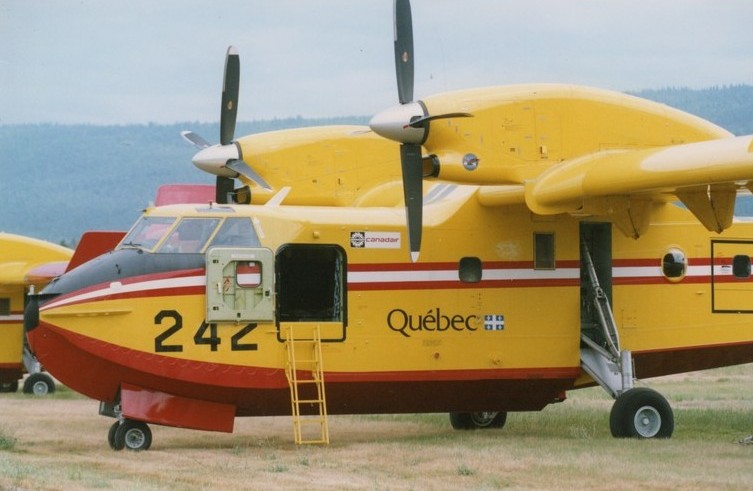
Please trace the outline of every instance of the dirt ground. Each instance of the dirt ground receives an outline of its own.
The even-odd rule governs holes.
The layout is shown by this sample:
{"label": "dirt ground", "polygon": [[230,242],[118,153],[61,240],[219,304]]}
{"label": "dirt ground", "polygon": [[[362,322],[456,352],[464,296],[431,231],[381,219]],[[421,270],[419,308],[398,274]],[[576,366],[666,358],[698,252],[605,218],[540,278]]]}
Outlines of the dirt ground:
{"label": "dirt ground", "polygon": [[238,418],[233,434],[213,433],[153,426],[153,447],[146,452],[112,451],[105,438],[113,420],[97,415],[97,402],[85,399],[63,389],[53,396],[37,397],[14,394],[0,394],[0,490],[73,489],[365,489],[583,489],[737,489],[750,488],[753,477],[753,445],[738,443],[753,432],[753,368],[666,378],[655,386],[668,397],[675,410],[676,430],[672,439],[647,441],[617,440],[609,435],[608,420],[611,402],[598,388],[574,392],[565,403],[552,406],[539,413],[510,413],[506,427],[500,430],[452,431],[446,415],[329,416],[330,446],[295,446],[290,417]]}

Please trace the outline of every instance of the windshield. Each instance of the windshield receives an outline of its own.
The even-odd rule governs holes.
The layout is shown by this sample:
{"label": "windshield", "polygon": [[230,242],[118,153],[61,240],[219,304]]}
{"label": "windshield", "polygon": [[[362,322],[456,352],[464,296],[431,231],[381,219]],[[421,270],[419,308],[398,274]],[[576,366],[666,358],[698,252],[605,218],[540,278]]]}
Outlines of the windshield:
{"label": "windshield", "polygon": [[166,253],[200,253],[221,220],[220,218],[184,218],[180,222],[172,231],[157,252]]}
{"label": "windshield", "polygon": [[171,227],[176,220],[176,217],[142,217],[126,236],[118,247],[120,249],[126,247],[134,247],[149,250],[153,249],[160,240]]}
{"label": "windshield", "polygon": [[208,247],[259,247],[260,243],[250,219],[246,217],[190,217],[184,218],[179,221],[177,217],[142,217],[131,230],[118,247],[123,248],[134,247],[149,251],[155,250],[159,253],[202,253]]}
{"label": "windshield", "polygon": [[219,231],[211,242],[210,246],[233,247],[260,247],[260,243],[249,218],[226,218]]}

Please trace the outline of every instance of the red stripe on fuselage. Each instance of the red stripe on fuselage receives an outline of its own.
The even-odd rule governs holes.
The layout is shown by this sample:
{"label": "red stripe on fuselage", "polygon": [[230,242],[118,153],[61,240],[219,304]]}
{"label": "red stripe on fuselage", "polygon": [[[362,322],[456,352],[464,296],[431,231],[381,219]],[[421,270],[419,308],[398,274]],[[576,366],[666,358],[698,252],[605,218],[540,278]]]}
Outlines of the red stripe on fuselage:
{"label": "red stripe on fuselage", "polygon": [[132,286],[144,283],[159,281],[170,282],[168,281],[199,276],[203,277],[205,273],[204,269],[191,269],[189,270],[180,270],[135,276],[116,281],[104,282],[60,295],[42,306],[41,310],[62,304],[69,305],[98,301],[129,298],[136,298],[160,296],[176,296],[181,295],[204,294],[206,285],[179,286],[181,287],[169,286],[161,288],[153,288],[124,292],[116,292],[91,298],[87,295],[95,295],[99,292],[103,292],[111,289],[113,284],[118,283],[124,286]]}
{"label": "red stripe on fuselage", "polygon": [[[179,396],[236,405],[239,414],[289,414],[289,387],[283,368],[252,367],[174,358],[133,350],[71,332],[48,323],[43,322],[29,333],[30,340],[41,361],[61,382],[75,390],[97,400],[113,401],[122,382]],[[328,398],[332,413],[371,412],[371,408],[387,403],[392,412],[404,412],[452,409],[460,403],[459,399],[446,408],[447,401],[453,401],[456,392],[485,383],[490,393],[463,394],[471,408],[486,401],[499,409],[503,403],[519,409],[538,409],[555,400],[559,393],[572,386],[574,379],[580,375],[580,367],[543,367],[509,369],[390,371],[360,372],[325,372]],[[528,389],[541,386],[540,394],[533,397],[526,393],[519,394],[519,399],[506,402],[494,390],[505,386],[508,398],[522,384]],[[438,394],[434,399],[416,398],[411,387],[422,392]],[[394,401],[378,401],[374,394],[393,393]],[[268,407],[262,397],[270,397],[285,404],[269,402]]]}

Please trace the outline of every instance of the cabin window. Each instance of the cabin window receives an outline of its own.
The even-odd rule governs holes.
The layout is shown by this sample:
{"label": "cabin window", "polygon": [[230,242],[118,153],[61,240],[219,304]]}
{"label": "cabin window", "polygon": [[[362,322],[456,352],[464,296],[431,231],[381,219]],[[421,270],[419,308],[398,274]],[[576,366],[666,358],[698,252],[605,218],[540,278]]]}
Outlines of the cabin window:
{"label": "cabin window", "polygon": [[6,316],[10,315],[10,299],[8,298],[0,298],[0,316]]}
{"label": "cabin window", "polygon": [[685,277],[687,269],[687,259],[684,252],[677,248],[672,248],[666,252],[662,259],[662,271],[665,277],[673,281],[678,281]]}
{"label": "cabin window", "polygon": [[235,263],[236,265],[236,281],[237,285],[243,288],[255,288],[261,285],[262,281],[262,264],[257,261],[239,261]]}
{"label": "cabin window", "polygon": [[482,263],[480,259],[476,257],[463,257],[459,262],[459,280],[466,283],[476,283],[482,280]]}
{"label": "cabin window", "polygon": [[118,249],[133,247],[146,250],[152,250],[167,232],[176,220],[176,217],[141,217],[131,230],[121,242],[118,247]]}
{"label": "cabin window", "polygon": [[751,277],[751,260],[750,256],[744,255],[737,255],[733,257],[732,270],[733,268],[733,275],[737,278],[745,279]]}
{"label": "cabin window", "polygon": [[555,260],[555,237],[554,233],[546,233],[536,232],[534,235],[534,269],[546,269],[550,270],[555,269],[556,265]]}
{"label": "cabin window", "polygon": [[226,218],[215,237],[211,241],[210,246],[233,247],[260,247],[260,243],[249,218]]}
{"label": "cabin window", "polygon": [[158,252],[177,253],[200,253],[214,231],[220,222],[220,218],[183,218],[164,241]]}
{"label": "cabin window", "polygon": [[344,321],[346,317],[346,260],[344,251],[339,246],[329,245],[288,244],[282,247],[277,254],[276,267],[277,309],[280,321],[289,322],[315,321],[328,322]]}

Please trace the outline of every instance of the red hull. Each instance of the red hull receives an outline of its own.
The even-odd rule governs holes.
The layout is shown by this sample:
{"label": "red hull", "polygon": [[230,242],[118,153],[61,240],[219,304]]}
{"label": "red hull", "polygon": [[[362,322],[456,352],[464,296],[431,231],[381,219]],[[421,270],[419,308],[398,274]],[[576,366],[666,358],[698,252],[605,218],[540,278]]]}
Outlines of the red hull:
{"label": "red hull", "polygon": [[[180,397],[234,406],[236,416],[288,415],[291,411],[289,387],[283,370],[275,370],[177,360],[161,356],[136,352],[71,333],[42,322],[29,335],[30,342],[39,358],[60,381],[74,390],[94,399],[107,402],[115,401],[123,384]],[[326,372],[328,413],[335,414],[474,411],[482,410],[515,411],[540,410],[548,404],[562,400],[564,391],[571,388],[581,369],[577,367],[559,369],[467,371],[405,373],[401,372],[357,373]],[[168,424],[150,419],[150,422]]]}
{"label": "red hull", "polygon": [[[158,424],[231,432],[234,416],[290,415],[291,411],[289,387],[283,370],[178,360],[158,355],[137,352],[72,333],[41,321],[39,326],[27,334],[41,363],[63,383],[83,394],[100,401],[114,403],[121,393],[129,395],[122,400],[124,416]],[[557,369],[455,371],[443,372],[378,372],[360,373],[326,372],[328,413],[333,414],[408,413],[494,410],[499,411],[525,411],[540,410],[550,403],[561,401],[581,372],[579,367]],[[747,343],[635,353],[636,375],[642,378],[743,363],[753,361],[753,344]]]}

